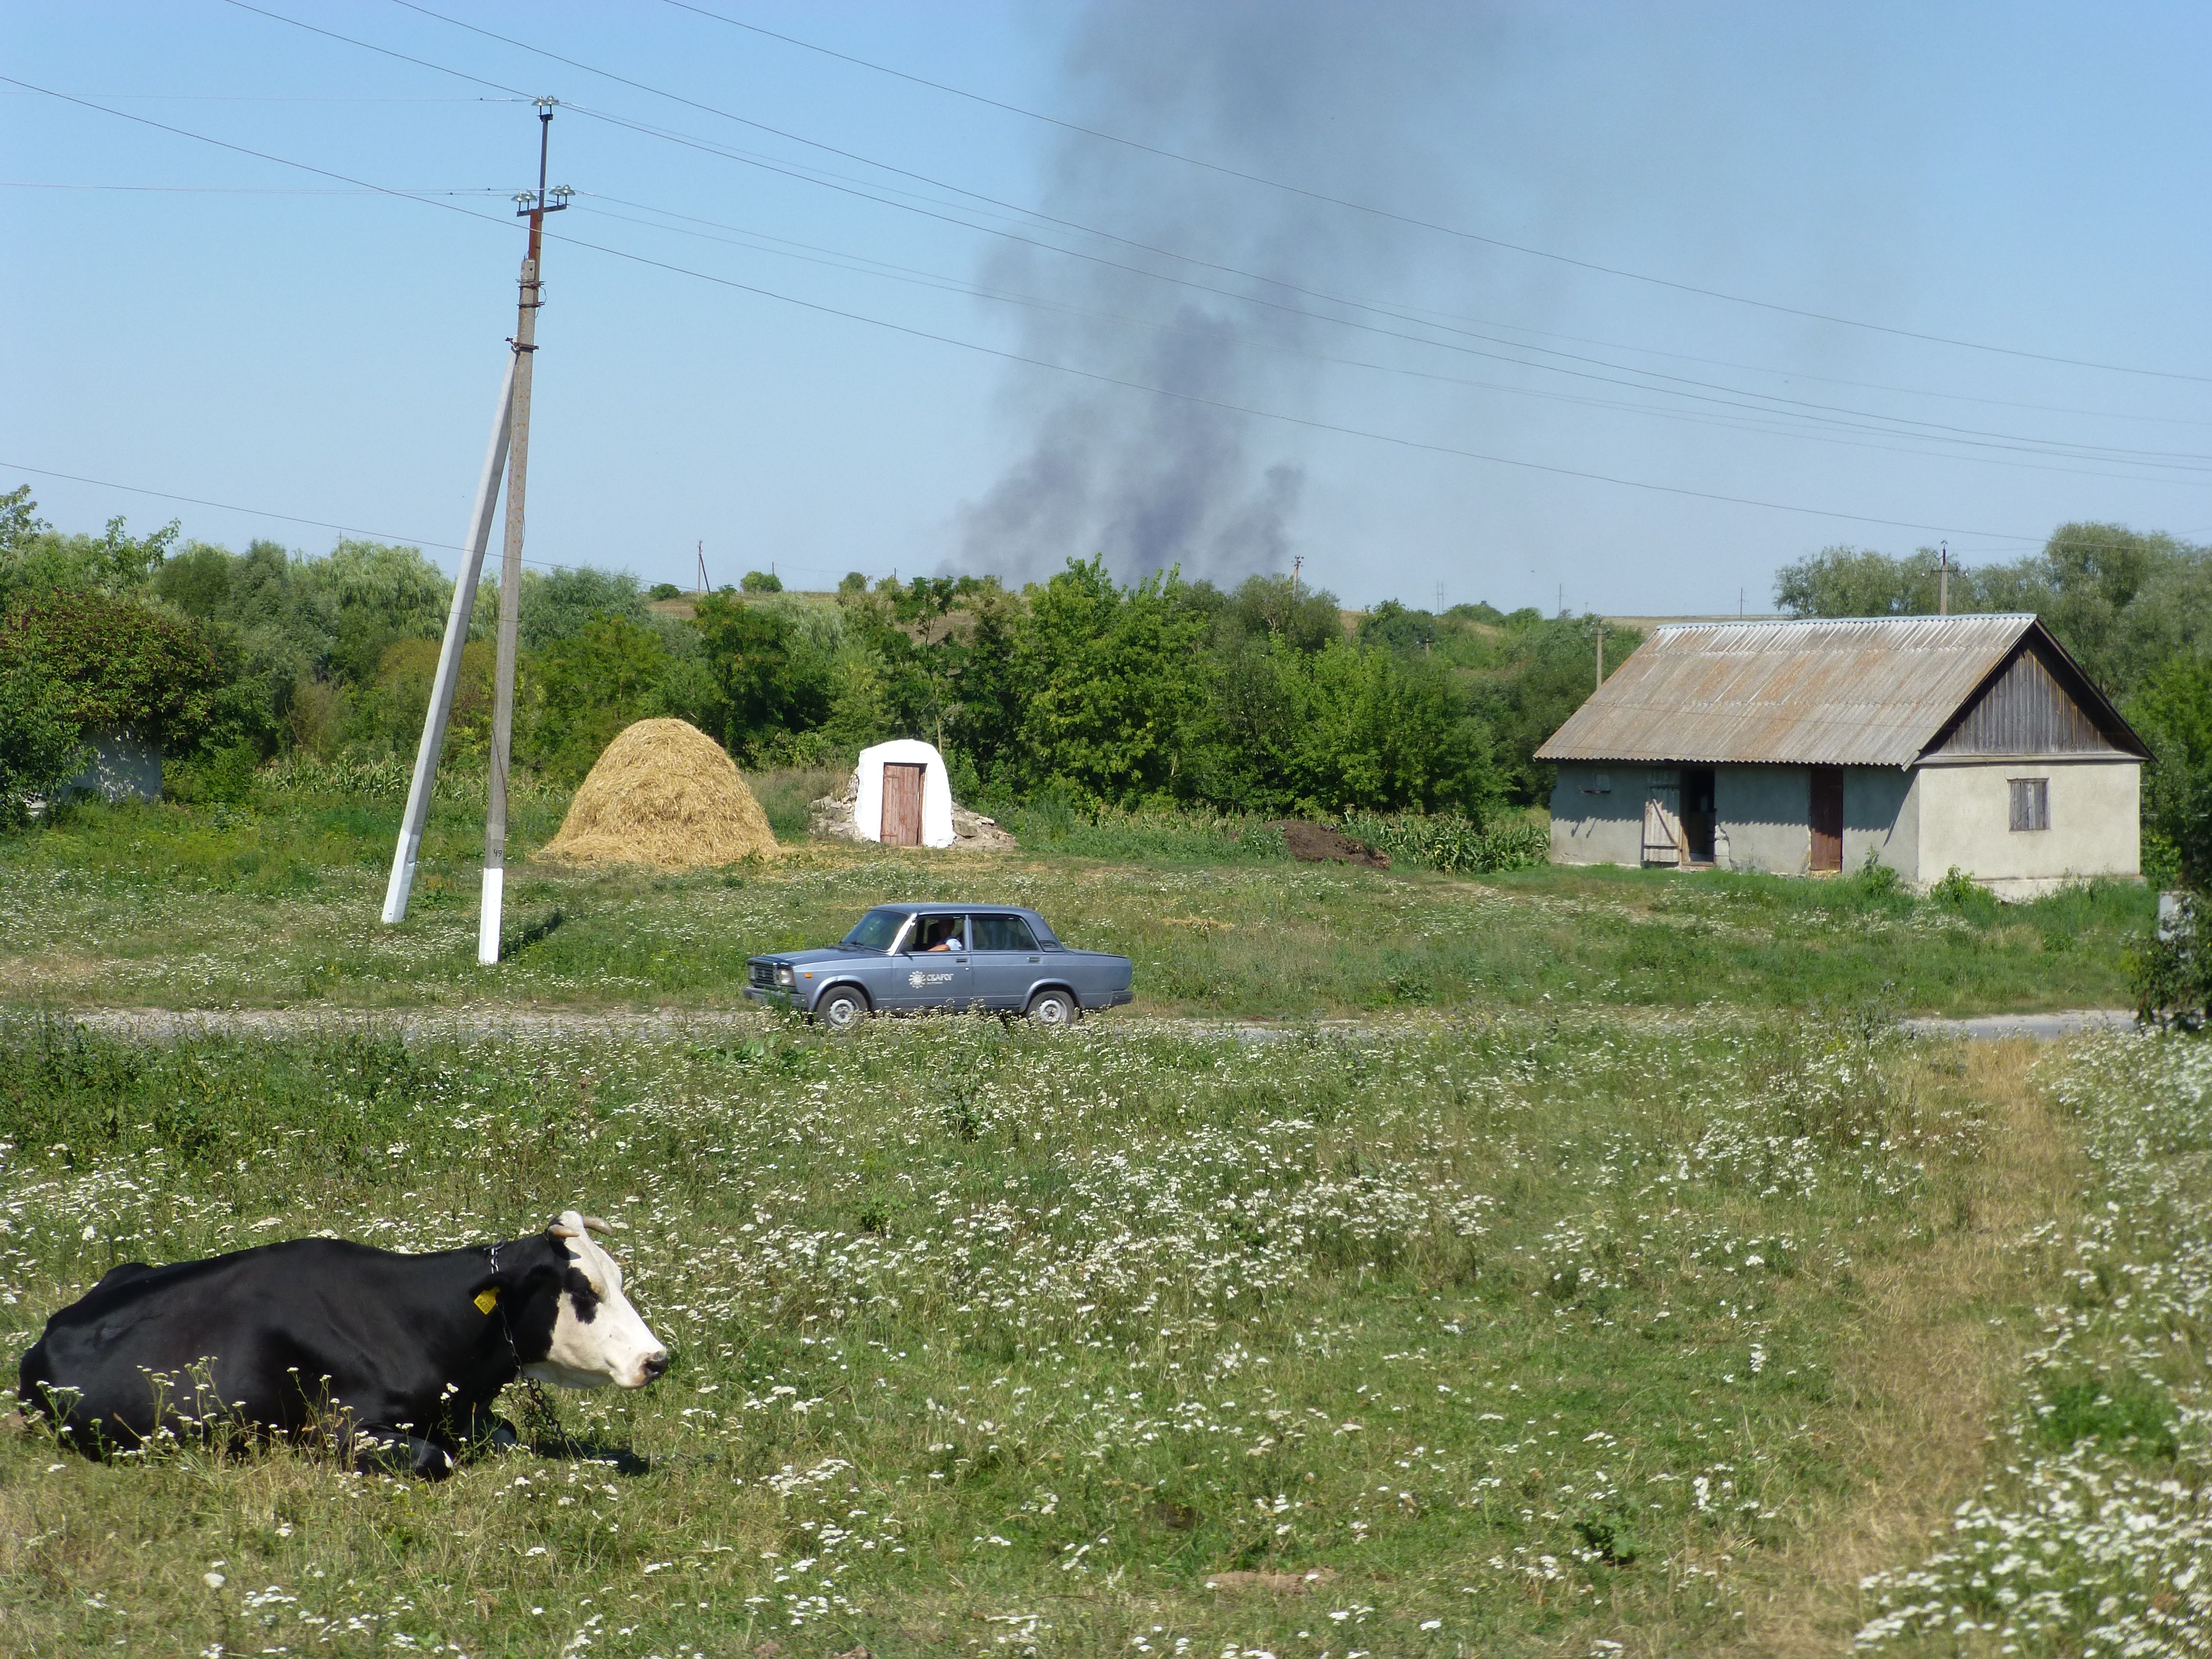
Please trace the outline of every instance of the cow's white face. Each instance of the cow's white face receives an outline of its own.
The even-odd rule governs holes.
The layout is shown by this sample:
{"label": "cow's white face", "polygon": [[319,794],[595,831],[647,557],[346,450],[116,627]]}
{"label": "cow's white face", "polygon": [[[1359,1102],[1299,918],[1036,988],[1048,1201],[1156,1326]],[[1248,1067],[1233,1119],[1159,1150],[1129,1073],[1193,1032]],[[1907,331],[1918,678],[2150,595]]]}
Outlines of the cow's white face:
{"label": "cow's white face", "polygon": [[666,1370],[668,1352],[624,1296],[621,1266],[588,1235],[580,1212],[572,1210],[561,1214],[554,1243],[567,1249],[569,1271],[558,1297],[552,1338],[545,1358],[521,1367],[526,1376],[573,1389],[596,1388],[611,1382],[625,1389],[643,1387]]}

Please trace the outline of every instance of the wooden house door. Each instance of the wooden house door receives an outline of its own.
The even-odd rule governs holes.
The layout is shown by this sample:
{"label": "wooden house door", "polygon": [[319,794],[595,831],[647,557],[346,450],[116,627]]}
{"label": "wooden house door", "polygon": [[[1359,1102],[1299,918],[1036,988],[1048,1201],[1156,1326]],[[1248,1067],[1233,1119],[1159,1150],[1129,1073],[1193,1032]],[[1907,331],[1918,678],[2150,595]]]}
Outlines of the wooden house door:
{"label": "wooden house door", "polygon": [[1641,861],[1646,865],[1680,866],[1686,861],[1686,850],[1680,814],[1681,789],[1679,779],[1655,781],[1650,785],[1645,805]]}
{"label": "wooden house door", "polygon": [[1814,872],[1839,872],[1843,867],[1844,803],[1844,772],[1841,767],[1816,766],[1810,768],[1810,794],[1808,817],[1810,830],[1809,869]]}
{"label": "wooden house door", "polygon": [[880,838],[885,845],[920,846],[921,840],[923,776],[927,767],[921,763],[887,763],[884,766]]}

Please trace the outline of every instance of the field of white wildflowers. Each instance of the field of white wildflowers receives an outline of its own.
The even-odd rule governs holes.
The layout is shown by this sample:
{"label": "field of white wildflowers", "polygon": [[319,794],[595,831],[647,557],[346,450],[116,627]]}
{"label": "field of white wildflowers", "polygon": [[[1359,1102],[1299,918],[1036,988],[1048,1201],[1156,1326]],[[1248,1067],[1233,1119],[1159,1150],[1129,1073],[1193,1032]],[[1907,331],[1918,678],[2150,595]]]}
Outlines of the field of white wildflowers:
{"label": "field of white wildflowers", "polygon": [[2003,1427],[2002,1474],[1959,1511],[1925,1561],[1870,1577],[1864,1587],[1875,1611],[1856,1638],[1863,1651],[2183,1658],[2212,1653],[2212,1407],[2205,1345],[2212,1336],[2212,1046],[2171,1037],[2110,1037],[2045,1065],[2047,1087],[2071,1115],[2096,1174],[2077,1217],[2035,1229],[2022,1248],[2045,1255],[2062,1297],[2041,1310],[2041,1341],[2023,1357],[2015,1409]]}
{"label": "field of white wildflowers", "polygon": [[[143,1047],[47,1021],[0,1022],[0,1325],[19,1352],[47,1316],[118,1260],[171,1260],[322,1231],[404,1249],[514,1236],[572,1203],[619,1219],[632,1297],[674,1352],[670,1375],[641,1394],[508,1397],[530,1448],[483,1458],[438,1486],[356,1474],[289,1449],[86,1462],[26,1424],[0,1436],[0,1646],[21,1653],[625,1655],[1073,1654],[1350,1659],[1358,1655],[1651,1654],[1757,1650],[1763,1611],[1862,1486],[1843,1336],[1863,1310],[1863,1264],[1911,1258],[1950,1224],[1946,1186],[1990,1138],[1972,1097],[1870,1024],[1607,1020],[1512,1018],[1240,1046],[1218,1038],[1083,1028],[1056,1038],[980,1019],[885,1024],[838,1042],[793,1030],[693,1044],[526,1033],[453,1042],[346,1025],[283,1040],[206,1036]],[[1966,1617],[2042,1620],[2024,1651],[2076,1652],[2091,1589],[2147,1641],[2198,1614],[2179,1565],[2203,1528],[2148,1413],[2133,1445],[2106,1432],[2148,1399],[2181,1401],[2200,1352],[2204,1235],[2147,1254],[2149,1206],[2181,1225],[2205,1119],[2166,1114],[2137,1046],[2114,1045],[2055,1082],[2091,1128],[2121,1210],[2044,1247],[2073,1252],[2079,1290],[2033,1364],[2051,1408],[2017,1425],[2023,1471],[1936,1557],[1895,1580],[1863,1644]],[[2025,1527],[2063,1577],[2001,1607],[2005,1572],[1961,1553]],[[1860,1621],[1847,1583],[1822,1613],[1836,1650]],[[2178,1047],[2157,1079],[2212,1076]],[[2199,1431],[2185,1413],[2170,1431],[2185,1463]]]}

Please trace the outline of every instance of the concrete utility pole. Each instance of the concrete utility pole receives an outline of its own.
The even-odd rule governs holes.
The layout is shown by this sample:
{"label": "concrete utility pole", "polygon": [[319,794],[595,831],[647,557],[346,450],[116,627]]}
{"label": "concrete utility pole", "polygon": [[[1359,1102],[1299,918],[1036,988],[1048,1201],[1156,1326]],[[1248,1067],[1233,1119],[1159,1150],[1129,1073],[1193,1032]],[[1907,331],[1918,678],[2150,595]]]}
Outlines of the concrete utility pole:
{"label": "concrete utility pole", "polygon": [[383,923],[392,926],[404,920],[442,744],[447,732],[463,652],[470,629],[493,515],[507,456],[516,357],[511,354],[478,485],[452,603],[382,913]]}
{"label": "concrete utility pole", "polygon": [[1948,540],[1939,544],[1939,581],[1937,614],[1943,617],[1948,615],[1948,581],[1949,568],[1948,556]]}
{"label": "concrete utility pole", "polygon": [[555,100],[537,100],[541,124],[540,177],[535,196],[518,196],[518,216],[529,218],[528,249],[520,270],[517,332],[514,338],[513,390],[505,536],[501,575],[495,706],[478,945],[479,964],[495,965],[500,957],[508,784],[518,645],[520,587],[523,546],[536,311],[542,307],[541,252],[544,215],[565,208],[567,191],[549,206],[546,190],[547,161]]}
{"label": "concrete utility pole", "polygon": [[1603,640],[1604,629],[1601,618],[1597,624],[1595,636],[1595,689],[1601,690],[1604,677],[1603,667]]}

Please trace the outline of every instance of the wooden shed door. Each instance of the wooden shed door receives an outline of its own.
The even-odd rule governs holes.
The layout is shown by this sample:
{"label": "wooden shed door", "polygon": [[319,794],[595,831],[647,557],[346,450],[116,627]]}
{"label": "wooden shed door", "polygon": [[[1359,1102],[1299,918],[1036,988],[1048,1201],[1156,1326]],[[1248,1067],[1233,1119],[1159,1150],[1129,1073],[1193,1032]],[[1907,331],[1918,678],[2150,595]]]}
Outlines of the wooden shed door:
{"label": "wooden shed door", "polygon": [[1841,767],[1814,766],[1810,769],[1809,824],[1810,828],[1810,870],[1814,872],[1839,872],[1843,869],[1844,801],[1844,774]]}
{"label": "wooden shed door", "polygon": [[919,846],[921,841],[923,775],[927,767],[921,763],[887,763],[884,766],[880,840],[887,845]]}
{"label": "wooden shed door", "polygon": [[1680,814],[1681,790],[1679,780],[1655,781],[1650,785],[1645,807],[1641,861],[1645,865],[1679,866],[1686,862],[1683,828]]}

